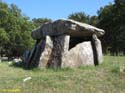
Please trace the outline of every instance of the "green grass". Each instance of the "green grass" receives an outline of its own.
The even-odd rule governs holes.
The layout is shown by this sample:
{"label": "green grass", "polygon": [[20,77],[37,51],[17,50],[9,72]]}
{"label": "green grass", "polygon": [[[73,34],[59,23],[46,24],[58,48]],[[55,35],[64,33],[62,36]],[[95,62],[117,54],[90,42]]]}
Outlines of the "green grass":
{"label": "green grass", "polygon": [[[0,63],[0,93],[125,93],[125,57],[120,57],[106,56],[104,57],[104,61],[101,65],[94,67],[96,66],[90,66],[75,68],[74,69],[68,68],[55,70],[49,69],[45,69],[41,70],[37,69],[29,70],[25,70],[21,68],[15,67],[9,65],[8,62],[4,62]],[[31,77],[32,79],[25,82],[23,82],[23,79],[27,77]]]}

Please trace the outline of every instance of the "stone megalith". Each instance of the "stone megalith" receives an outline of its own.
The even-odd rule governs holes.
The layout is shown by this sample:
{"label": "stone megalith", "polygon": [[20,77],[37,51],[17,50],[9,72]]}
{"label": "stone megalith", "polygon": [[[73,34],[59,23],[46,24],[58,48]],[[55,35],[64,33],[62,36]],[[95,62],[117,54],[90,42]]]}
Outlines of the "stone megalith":
{"label": "stone megalith", "polygon": [[97,38],[105,34],[104,30],[103,30],[87,24],[78,22],[73,20],[68,19],[66,20],[62,19],[51,22],[48,22],[33,30],[31,35],[33,39],[37,40],[37,42],[31,53],[27,61],[27,67],[30,68],[34,67],[47,68],[52,68],[71,67],[77,67],[87,65],[97,65],[102,62],[103,58],[102,52],[101,41]]}

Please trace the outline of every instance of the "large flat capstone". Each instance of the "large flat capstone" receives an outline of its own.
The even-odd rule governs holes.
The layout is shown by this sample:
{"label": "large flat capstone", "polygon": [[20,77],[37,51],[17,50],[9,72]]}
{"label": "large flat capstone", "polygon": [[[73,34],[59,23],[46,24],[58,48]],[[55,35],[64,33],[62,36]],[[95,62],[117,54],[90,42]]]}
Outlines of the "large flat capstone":
{"label": "large flat capstone", "polygon": [[40,39],[46,36],[46,35],[55,36],[61,35],[63,34],[67,34],[73,37],[87,37],[93,35],[91,34],[96,34],[98,36],[102,36],[104,34],[104,30],[100,29],[90,25],[83,23],[82,23],[69,19],[67,20],[61,19],[53,22],[49,22],[44,24],[37,28],[33,31],[32,30],[32,34],[31,36],[35,39]]}

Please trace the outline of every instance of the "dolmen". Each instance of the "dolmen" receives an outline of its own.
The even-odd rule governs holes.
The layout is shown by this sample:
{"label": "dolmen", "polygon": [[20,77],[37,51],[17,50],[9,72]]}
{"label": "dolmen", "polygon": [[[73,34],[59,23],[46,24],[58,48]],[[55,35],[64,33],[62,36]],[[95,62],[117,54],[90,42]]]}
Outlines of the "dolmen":
{"label": "dolmen", "polygon": [[73,67],[77,67],[89,65],[97,65],[103,62],[103,59],[101,41],[97,38],[99,37],[103,35],[104,35],[105,31],[103,30],[87,24],[79,22],[69,19],[60,19],[52,22],[48,22],[44,24],[32,31],[32,35],[31,33],[32,38],[36,40],[36,43],[33,49],[27,54],[25,59],[26,67],[29,68],[37,67],[42,68],[52,68],[57,69],[55,68]]}

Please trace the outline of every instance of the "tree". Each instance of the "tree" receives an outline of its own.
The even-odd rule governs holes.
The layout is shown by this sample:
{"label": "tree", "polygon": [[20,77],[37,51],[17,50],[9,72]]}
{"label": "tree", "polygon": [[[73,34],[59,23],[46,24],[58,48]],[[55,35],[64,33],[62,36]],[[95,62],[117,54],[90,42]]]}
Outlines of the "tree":
{"label": "tree", "polygon": [[1,48],[3,49],[1,50],[6,50],[5,55],[10,56],[18,56],[22,55],[23,52],[28,49],[28,50],[32,48],[30,47],[33,47],[33,42],[34,42],[32,38],[31,37],[31,32],[35,27],[35,26],[29,19],[29,17],[27,17],[23,15],[22,15],[21,11],[16,5],[12,4],[10,6],[5,3],[4,4],[1,0],[0,3],[0,28],[4,29],[0,31],[4,32],[2,33],[5,34],[1,36],[2,37],[4,38],[4,36],[5,35],[7,35],[8,39],[9,40],[7,44],[6,44],[2,41],[0,42],[2,42],[0,46],[5,46]]}
{"label": "tree", "polygon": [[79,13],[74,13],[68,16],[68,19],[72,19],[80,22],[89,23],[89,16],[87,15],[83,12],[77,12]]}
{"label": "tree", "polygon": [[98,23],[98,27],[103,29],[107,32],[106,33],[103,38],[102,41],[103,39],[103,44],[105,51],[109,49],[109,47],[111,52],[114,56],[115,54],[117,55],[119,54],[117,53],[124,50],[123,46],[124,48],[125,44],[124,46],[125,42],[121,37],[122,37],[122,36],[125,32],[125,20],[124,18],[125,14],[124,10],[125,12],[125,1],[123,0],[115,0],[114,3],[115,4],[110,4],[104,7],[105,8],[100,8],[100,10],[98,12],[98,17],[99,21]]}
{"label": "tree", "polygon": [[8,35],[5,31],[4,29],[0,28],[0,43],[1,41],[0,46],[0,56],[1,58],[3,51],[4,53],[4,48],[6,44],[7,44],[9,40]]}
{"label": "tree", "polygon": [[98,17],[94,15],[95,16],[91,16],[87,15],[83,12],[77,12],[79,13],[74,13],[69,15],[68,18],[68,19],[72,19],[80,22],[87,23],[91,25],[96,26],[97,25]]}
{"label": "tree", "polygon": [[32,20],[33,24],[37,27],[43,24],[44,23],[53,21],[51,19],[43,18],[35,18],[33,19]]}
{"label": "tree", "polygon": [[96,16],[91,16],[89,19],[89,24],[95,26],[96,26],[98,21],[98,17]]}

